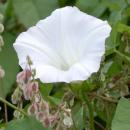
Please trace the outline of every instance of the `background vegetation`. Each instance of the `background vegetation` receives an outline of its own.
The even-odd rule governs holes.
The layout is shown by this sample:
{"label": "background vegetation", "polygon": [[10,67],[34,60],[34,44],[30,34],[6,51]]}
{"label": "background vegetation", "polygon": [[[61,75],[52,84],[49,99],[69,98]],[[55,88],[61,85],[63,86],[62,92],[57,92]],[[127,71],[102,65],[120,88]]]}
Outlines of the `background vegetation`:
{"label": "background vegetation", "polygon": [[[4,17],[3,22],[5,29],[2,34],[5,44],[0,53],[0,64],[5,71],[5,77],[2,79],[0,79],[0,97],[6,98],[7,100],[11,102],[10,100],[11,95],[16,87],[16,74],[21,70],[18,64],[18,60],[15,52],[12,45],[16,38],[19,33],[34,25],[41,19],[43,19],[47,16],[49,16],[52,11],[58,8],[70,5],[77,6],[81,10],[88,14],[95,16],[104,20],[108,20],[112,28],[111,36],[107,39],[106,44],[106,52],[100,70],[97,74],[93,74],[91,78],[82,84],[82,89],[88,93],[88,98],[93,104],[95,130],[130,130],[130,103],[129,99],[130,95],[129,89],[130,85],[130,0],[0,0],[0,12]],[[3,108],[0,112],[0,128],[1,128],[6,126],[6,130],[23,130],[44,130],[40,123],[34,119],[30,118],[25,118],[21,120],[14,120],[13,117],[13,110],[10,108],[8,108],[8,121],[13,120],[8,125],[5,124],[4,117],[4,105],[1,101],[0,106]],[[60,102],[63,95],[66,90],[66,84],[61,83],[59,84],[41,84],[41,91],[45,99],[52,105],[58,105]],[[76,96],[72,110],[73,115],[76,126],[78,130],[83,130],[89,128],[89,123],[84,122],[84,110],[83,105],[80,101],[81,95],[78,93],[80,88],[74,88],[74,93]],[[85,116],[89,116],[89,114]]]}

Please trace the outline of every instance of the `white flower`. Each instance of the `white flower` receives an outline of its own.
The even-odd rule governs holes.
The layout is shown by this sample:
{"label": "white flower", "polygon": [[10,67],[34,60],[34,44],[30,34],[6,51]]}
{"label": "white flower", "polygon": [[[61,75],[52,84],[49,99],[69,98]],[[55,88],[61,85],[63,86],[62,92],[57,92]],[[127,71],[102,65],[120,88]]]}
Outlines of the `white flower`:
{"label": "white flower", "polygon": [[63,7],[65,8],[56,9],[50,16],[43,20],[41,20],[34,26],[30,28],[25,32],[21,33],[16,40],[14,44],[14,48],[15,48],[19,58],[19,62],[20,66],[24,69],[26,65],[26,57],[29,55],[36,69],[36,77],[41,79],[40,80],[45,83],[56,82],[66,82],[68,83],[73,81],[86,80],[93,72],[97,72],[100,66],[101,58],[105,52],[105,40],[110,34],[111,28],[107,22],[94,17],[82,12],[76,7]]}

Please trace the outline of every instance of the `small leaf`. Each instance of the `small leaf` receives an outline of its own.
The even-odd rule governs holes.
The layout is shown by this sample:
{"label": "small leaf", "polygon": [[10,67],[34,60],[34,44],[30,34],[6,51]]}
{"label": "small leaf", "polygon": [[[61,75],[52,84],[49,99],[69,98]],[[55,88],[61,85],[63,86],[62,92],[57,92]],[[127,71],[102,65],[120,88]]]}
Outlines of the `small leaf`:
{"label": "small leaf", "polygon": [[118,54],[116,55],[119,55],[122,60],[127,64],[130,66],[130,57],[116,50],[114,51]]}
{"label": "small leaf", "polygon": [[118,23],[117,27],[117,31],[121,33],[126,32],[130,33],[130,26],[120,23]]}

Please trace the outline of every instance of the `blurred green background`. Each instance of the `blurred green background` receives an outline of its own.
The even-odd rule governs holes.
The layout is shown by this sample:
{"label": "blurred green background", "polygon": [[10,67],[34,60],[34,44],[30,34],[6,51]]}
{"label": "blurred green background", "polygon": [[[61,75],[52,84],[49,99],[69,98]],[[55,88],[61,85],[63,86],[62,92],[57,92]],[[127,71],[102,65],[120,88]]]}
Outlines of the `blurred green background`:
{"label": "blurred green background", "polygon": [[[13,48],[13,44],[17,36],[23,31],[34,25],[41,19],[43,19],[51,14],[52,11],[58,8],[71,5],[72,6],[77,6],[78,8],[86,13],[102,19],[104,20],[108,20],[109,24],[112,26],[112,30],[111,35],[106,41],[106,48],[105,59],[101,66],[99,73],[100,81],[92,82],[91,81],[86,83],[87,87],[92,87],[91,89],[95,87],[109,87],[111,83],[117,85],[119,92],[113,91],[109,94],[113,96],[118,99],[121,95],[128,92],[130,81],[129,79],[130,75],[130,17],[130,0],[0,0],[0,12],[4,17],[2,21],[4,25],[5,29],[2,35],[4,39],[5,44],[0,53],[0,65],[4,68],[5,72],[5,78],[1,81],[0,92],[0,96],[4,97],[8,94],[12,93],[13,89],[16,85],[16,74],[20,71],[20,67],[18,65],[18,61],[17,56]],[[110,104],[105,104],[108,110],[108,115],[113,115]],[[105,120],[106,117],[99,111],[100,117]],[[108,122],[108,126],[111,121],[112,117],[107,118]],[[115,83],[116,81],[120,81],[116,84]]]}
{"label": "blurred green background", "polygon": [[[5,70],[6,74],[6,75],[3,82],[2,95],[6,95],[9,91],[10,93],[10,89],[15,82],[16,73],[21,69],[18,66],[18,60],[15,52],[12,45],[15,40],[17,36],[20,32],[24,31],[31,26],[36,24],[40,19],[43,19],[51,14],[51,12],[57,8],[63,7],[69,5],[76,6],[81,10],[89,14],[105,20],[108,20],[111,25],[113,29],[111,35],[111,37],[107,40],[106,47],[106,56],[111,56],[108,58],[113,58],[114,48],[117,47],[121,46],[125,47],[128,46],[124,43],[122,43],[120,35],[124,32],[126,31],[130,34],[130,27],[126,26],[130,24],[130,8],[129,3],[130,5],[130,0],[0,0],[0,13],[3,14],[4,18],[2,22],[3,22],[5,29],[3,35],[2,33],[5,42],[5,46],[3,48],[2,52],[0,52],[0,63]],[[114,64],[114,68],[117,68],[113,71],[118,71],[117,69],[121,69],[121,66],[116,64],[117,60],[116,62],[115,60],[111,62]],[[113,74],[116,72],[112,72]]]}

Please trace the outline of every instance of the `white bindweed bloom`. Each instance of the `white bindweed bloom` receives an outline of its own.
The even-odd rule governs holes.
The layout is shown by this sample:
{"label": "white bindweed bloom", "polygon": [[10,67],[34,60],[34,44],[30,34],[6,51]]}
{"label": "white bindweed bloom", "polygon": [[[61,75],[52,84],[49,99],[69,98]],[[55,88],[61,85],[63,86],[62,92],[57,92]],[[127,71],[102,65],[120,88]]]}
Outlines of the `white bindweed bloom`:
{"label": "white bindweed bloom", "polygon": [[19,62],[20,66],[24,69],[26,65],[26,57],[29,55],[33,63],[33,65],[36,69],[36,78],[40,78],[41,81],[46,83],[55,82],[66,82],[68,83],[73,81],[86,80],[93,73],[98,71],[100,66],[101,58],[105,52],[105,42],[106,38],[110,35],[111,28],[107,22],[108,21],[103,21],[95,17],[89,15],[80,11],[77,7],[63,7],[65,8],[56,9],[50,16],[43,20],[41,20],[34,26],[30,28],[25,32],[21,33],[16,40],[14,44],[14,47],[17,53],[19,58]]}

